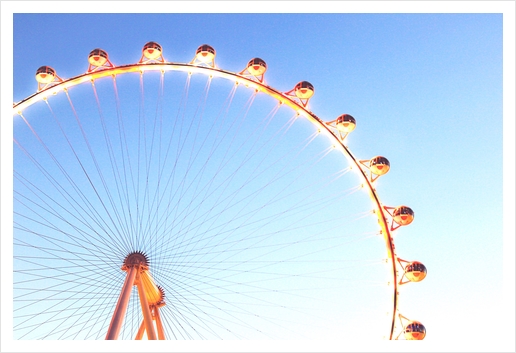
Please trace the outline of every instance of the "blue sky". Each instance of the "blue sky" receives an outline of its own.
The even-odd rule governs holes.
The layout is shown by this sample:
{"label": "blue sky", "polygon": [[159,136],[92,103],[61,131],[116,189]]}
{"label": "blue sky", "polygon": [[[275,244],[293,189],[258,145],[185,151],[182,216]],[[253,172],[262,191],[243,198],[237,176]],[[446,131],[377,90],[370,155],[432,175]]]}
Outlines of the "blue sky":
{"label": "blue sky", "polygon": [[[401,298],[411,316],[424,323],[428,332],[424,347],[440,350],[445,342],[460,341],[445,349],[474,350],[514,348],[514,223],[511,217],[514,199],[514,2],[462,2],[450,7],[440,2],[420,8],[415,2],[405,2],[406,7],[374,3],[326,2],[318,6],[311,2],[281,3],[277,10],[264,1],[254,6],[228,3],[184,5],[189,13],[174,13],[179,5],[172,2],[153,3],[158,14],[41,14],[50,10],[38,4],[32,14],[16,14],[27,10],[15,2],[2,2],[2,110],[8,118],[10,100],[18,101],[36,91],[35,70],[42,65],[50,65],[63,77],[71,77],[83,72],[87,55],[94,48],[104,48],[115,65],[138,61],[142,44],[152,40],[163,45],[166,60],[188,63],[198,45],[208,43],[217,50],[217,66],[232,71],[240,70],[252,57],[260,57],[268,63],[267,84],[285,91],[304,79],[315,86],[315,95],[310,102],[310,109],[324,120],[331,120],[346,112],[357,118],[357,129],[347,138],[353,153],[361,159],[383,154],[391,161],[391,171],[378,182],[378,191],[385,204],[408,204],[417,214],[414,223],[396,233],[396,248],[400,258],[422,261],[428,267],[428,276],[423,282],[406,289]],[[92,2],[89,6],[62,4],[63,12],[119,12],[117,4]],[[2,121],[2,151],[10,144],[9,125]],[[147,11],[140,2],[129,2],[127,12]],[[228,12],[250,12],[262,6],[279,13],[223,13]],[[3,30],[12,23],[3,8],[15,14],[13,32]],[[4,44],[12,32],[13,56]],[[207,13],[195,13],[202,5],[208,8]],[[12,61],[13,86],[8,80]],[[10,231],[3,220],[2,233]],[[5,178],[2,171],[2,193]]]}

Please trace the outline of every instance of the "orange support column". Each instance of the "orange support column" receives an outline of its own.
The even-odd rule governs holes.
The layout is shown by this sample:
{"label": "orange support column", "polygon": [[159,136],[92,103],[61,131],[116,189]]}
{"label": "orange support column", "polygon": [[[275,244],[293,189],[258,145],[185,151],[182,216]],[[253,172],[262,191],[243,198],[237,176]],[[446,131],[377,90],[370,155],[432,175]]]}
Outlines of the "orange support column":
{"label": "orange support column", "polygon": [[158,336],[159,340],[166,340],[165,336],[161,319],[158,306],[154,306],[154,315],[156,322],[157,332],[158,330]]}
{"label": "orange support column", "polygon": [[145,331],[145,323],[143,320],[139,328],[139,329],[135,338],[135,340],[141,340],[143,336],[143,334]]}
{"label": "orange support column", "polygon": [[155,331],[151,313],[146,294],[142,281],[140,279],[141,276],[138,275],[137,280],[137,286],[140,299],[140,302],[144,319],[145,326],[147,334],[149,340],[158,340]]}
{"label": "orange support column", "polygon": [[125,316],[126,311],[133,285],[134,285],[135,278],[139,268],[135,266],[130,268],[125,281],[116,307],[106,336],[106,340],[117,340],[123,320]]}

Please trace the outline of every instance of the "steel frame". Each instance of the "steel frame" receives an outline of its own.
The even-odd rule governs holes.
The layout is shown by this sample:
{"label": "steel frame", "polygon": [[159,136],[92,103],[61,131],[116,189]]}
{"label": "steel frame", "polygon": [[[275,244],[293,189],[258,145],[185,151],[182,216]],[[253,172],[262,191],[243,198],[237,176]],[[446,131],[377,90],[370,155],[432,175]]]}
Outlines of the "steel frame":
{"label": "steel frame", "polygon": [[[24,108],[39,100],[76,85],[104,77],[111,76],[132,72],[159,71],[163,73],[167,71],[181,71],[191,73],[202,73],[212,76],[222,77],[265,93],[276,99],[282,104],[286,104],[299,114],[305,117],[317,126],[321,132],[327,134],[334,142],[336,147],[340,148],[344,154],[356,168],[363,179],[375,208],[375,210],[387,250],[388,262],[391,269],[392,281],[389,282],[392,287],[392,322],[388,336],[391,341],[393,339],[398,309],[398,278],[397,257],[390,227],[381,203],[374,186],[367,173],[367,169],[363,168],[360,163],[344,143],[343,139],[338,136],[338,132],[333,131],[333,127],[328,125],[317,116],[306,108],[304,102],[279,91],[257,80],[252,79],[239,74],[213,67],[196,65],[192,63],[179,63],[168,62],[164,63],[141,63],[119,66],[82,74],[56,83],[40,91],[13,105],[13,113],[21,114]],[[116,329],[120,323],[120,319],[125,313],[126,301],[125,293],[129,291],[127,281],[133,284],[131,270],[128,274],[106,339],[115,339],[117,330]],[[150,332],[150,319],[145,319],[145,326]]]}

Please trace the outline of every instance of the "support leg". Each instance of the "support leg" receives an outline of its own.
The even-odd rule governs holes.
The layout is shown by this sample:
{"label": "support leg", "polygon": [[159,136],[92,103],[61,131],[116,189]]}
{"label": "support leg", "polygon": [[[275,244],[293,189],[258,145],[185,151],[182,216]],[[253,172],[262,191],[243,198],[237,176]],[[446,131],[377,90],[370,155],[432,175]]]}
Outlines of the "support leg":
{"label": "support leg", "polygon": [[115,310],[106,336],[106,340],[116,340],[119,334],[127,308],[128,303],[136,275],[138,271],[137,265],[136,267],[131,267],[127,275]]}
{"label": "support leg", "polygon": [[149,340],[158,340],[154,329],[154,326],[150,309],[143,284],[141,280],[137,277],[137,286],[140,299],[140,302],[144,319],[147,335]]}
{"label": "support leg", "polygon": [[166,339],[165,336],[161,319],[159,311],[159,308],[156,306],[154,306],[154,316],[156,321],[156,325],[158,333],[158,339],[160,340],[164,340]]}
{"label": "support leg", "polygon": [[145,331],[145,321],[142,321],[141,325],[140,325],[139,329],[135,338],[135,340],[141,340]]}

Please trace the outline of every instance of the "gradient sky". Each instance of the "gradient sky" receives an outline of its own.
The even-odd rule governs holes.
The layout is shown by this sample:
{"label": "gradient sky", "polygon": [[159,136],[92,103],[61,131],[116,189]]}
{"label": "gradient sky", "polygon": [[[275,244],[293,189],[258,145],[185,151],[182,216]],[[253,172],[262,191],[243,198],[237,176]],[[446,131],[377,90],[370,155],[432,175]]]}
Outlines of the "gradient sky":
{"label": "gradient sky", "polygon": [[[153,40],[161,44],[169,61],[188,62],[198,46],[207,42],[217,50],[217,65],[235,71],[253,57],[262,57],[268,64],[267,83],[286,91],[300,80],[311,81],[316,91],[309,108],[326,121],[348,112],[357,119],[357,130],[348,138],[354,154],[365,159],[380,154],[390,159],[391,171],[379,184],[379,195],[385,203],[409,205],[417,214],[414,223],[399,233],[395,246],[400,257],[423,262],[428,269],[428,277],[402,297],[412,305],[411,314],[426,325],[428,333],[423,346],[435,350],[461,350],[514,349],[514,219],[511,212],[514,208],[514,2],[461,2],[455,7],[438,2],[422,9],[413,2],[389,5],[372,2],[320,2],[289,2],[276,8],[267,2],[209,5],[200,1],[189,5],[160,2],[149,7],[164,14],[41,14],[61,8],[66,12],[118,12],[122,3],[91,2],[82,7],[61,3],[49,7],[2,1],[2,194],[9,185],[3,182],[10,173],[3,154],[11,145],[9,118],[11,100],[18,101],[36,91],[34,72],[40,65],[51,65],[63,77],[71,77],[82,71],[88,52],[97,47],[105,49],[115,64],[136,62],[143,43]],[[188,12],[199,11],[205,5],[208,12],[279,11],[275,13],[188,13],[173,14],[180,8]],[[127,12],[148,11],[143,2],[127,2]],[[2,250],[2,275],[9,255]],[[9,233],[11,228],[2,219],[2,234]],[[12,90],[10,81],[11,61],[13,81]],[[12,50],[7,46],[12,34]],[[30,10],[34,14],[15,14]],[[412,344],[410,350],[419,350]]]}

